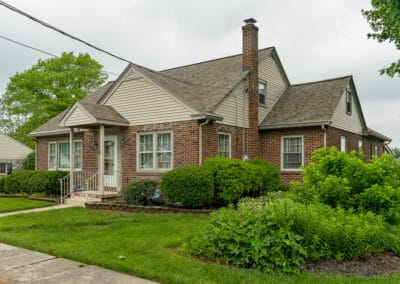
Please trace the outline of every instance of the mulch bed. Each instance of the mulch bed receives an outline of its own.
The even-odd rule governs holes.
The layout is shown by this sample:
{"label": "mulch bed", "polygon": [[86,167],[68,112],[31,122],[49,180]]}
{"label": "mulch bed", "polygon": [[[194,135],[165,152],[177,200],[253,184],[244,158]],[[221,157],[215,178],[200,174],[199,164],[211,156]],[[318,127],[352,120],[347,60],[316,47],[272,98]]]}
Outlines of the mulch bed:
{"label": "mulch bed", "polygon": [[386,252],[375,256],[366,257],[354,260],[347,260],[341,261],[329,260],[314,262],[305,262],[305,268],[308,272],[313,273],[323,273],[321,272],[339,274],[347,276],[358,275],[371,276],[395,273],[400,271],[400,257],[393,254],[393,253]]}

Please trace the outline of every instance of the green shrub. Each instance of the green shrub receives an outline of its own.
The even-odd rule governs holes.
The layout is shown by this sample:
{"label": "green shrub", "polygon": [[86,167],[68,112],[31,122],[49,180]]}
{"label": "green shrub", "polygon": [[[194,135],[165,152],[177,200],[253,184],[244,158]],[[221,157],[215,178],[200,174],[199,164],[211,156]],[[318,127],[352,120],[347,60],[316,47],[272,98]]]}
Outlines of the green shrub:
{"label": "green shrub", "polygon": [[210,206],[212,200],[214,187],[213,178],[211,171],[204,167],[192,166],[188,166],[174,169],[165,173],[162,177],[160,187],[163,195],[167,202],[181,204],[181,206],[189,208],[202,208]]}
{"label": "green shrub", "polygon": [[351,188],[348,183],[348,179],[330,175],[322,181],[318,183],[318,188],[316,193],[318,198],[320,201],[333,207],[341,206],[347,208],[349,207],[349,204],[352,204],[351,197]]}
{"label": "green shrub", "polygon": [[5,185],[5,193],[12,194],[31,193],[30,178],[34,173],[35,175],[35,171],[29,170],[23,170],[14,173],[8,176]]}
{"label": "green shrub", "polygon": [[260,158],[256,158],[252,160],[251,159],[250,164],[260,167],[261,171],[259,172],[263,175],[261,177],[263,190],[268,192],[286,189],[281,183],[280,176],[280,170],[278,166],[274,165],[266,160]]}
{"label": "green shrub", "polygon": [[3,193],[12,194],[26,194],[39,193],[44,192],[48,196],[60,195],[60,190],[59,179],[64,177],[69,173],[60,171],[40,171],[24,170],[22,171],[16,172],[6,177],[4,183],[3,187],[0,185],[0,189]]}
{"label": "green shrub", "polygon": [[318,260],[323,259],[350,259],[390,250],[398,254],[400,245],[395,232],[389,230],[382,217],[369,212],[359,214],[340,208],[335,208],[318,203],[305,204],[293,202],[292,200],[279,198],[274,201],[269,201],[264,197],[255,199],[248,199],[239,203],[237,210],[229,209],[224,209],[212,214],[208,225],[204,231],[193,238],[183,246],[183,250],[188,254],[214,261],[221,262],[242,267],[271,271],[298,272],[304,259]]}
{"label": "green shrub", "polygon": [[396,159],[391,155],[387,154],[383,154],[381,157],[373,159],[370,163],[366,164],[366,174],[364,175],[364,179],[363,183],[365,184],[365,188],[368,188],[376,184],[381,185],[389,185],[395,188],[400,188],[400,161]]}
{"label": "green shrub", "polygon": [[146,205],[151,203],[151,196],[154,192],[159,182],[152,180],[138,180],[124,187],[121,192],[122,198],[127,204],[138,205]]}
{"label": "green shrub", "polygon": [[5,187],[6,181],[8,177],[6,176],[2,176],[4,177],[0,177],[0,194],[3,193],[3,194],[7,192],[5,192]]}
{"label": "green shrub", "polygon": [[300,243],[301,237],[293,232],[290,228],[293,223],[294,213],[290,203],[278,203],[274,206],[268,207],[263,207],[264,210],[256,212],[253,206],[241,206],[236,210],[223,208],[217,213],[211,214],[210,221],[204,232],[195,237],[188,243],[184,245],[183,249],[186,253],[213,261],[222,262],[228,264],[246,268],[253,268],[265,271],[281,271],[289,273],[298,272],[300,268],[306,253]]}
{"label": "green shrub", "polygon": [[32,153],[28,155],[27,159],[24,161],[23,165],[23,169],[26,170],[35,170],[35,156],[36,158],[35,152],[32,152]]}

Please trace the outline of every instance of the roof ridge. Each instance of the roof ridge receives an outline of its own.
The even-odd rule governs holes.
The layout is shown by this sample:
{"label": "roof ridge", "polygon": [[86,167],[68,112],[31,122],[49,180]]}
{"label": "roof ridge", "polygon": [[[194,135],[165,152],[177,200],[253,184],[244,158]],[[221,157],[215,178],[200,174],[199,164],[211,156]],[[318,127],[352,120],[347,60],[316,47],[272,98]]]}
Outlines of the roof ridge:
{"label": "roof ridge", "polygon": [[344,76],[338,77],[326,79],[315,81],[303,83],[293,84],[292,83],[291,87],[299,86],[303,85],[312,84],[318,83],[331,81],[338,80],[346,78],[351,78],[354,76],[350,75],[346,75]]}
{"label": "roof ridge", "polygon": [[[242,55],[242,53],[238,53],[238,54],[226,56],[218,58],[202,61],[194,63],[184,65],[160,70],[157,72],[163,72],[172,70],[182,68],[191,66],[199,64],[207,63],[211,62],[225,59],[233,57],[240,56]],[[271,49],[275,48],[275,46],[271,46],[269,47],[263,48],[258,50],[259,52],[262,51],[269,49]]]}

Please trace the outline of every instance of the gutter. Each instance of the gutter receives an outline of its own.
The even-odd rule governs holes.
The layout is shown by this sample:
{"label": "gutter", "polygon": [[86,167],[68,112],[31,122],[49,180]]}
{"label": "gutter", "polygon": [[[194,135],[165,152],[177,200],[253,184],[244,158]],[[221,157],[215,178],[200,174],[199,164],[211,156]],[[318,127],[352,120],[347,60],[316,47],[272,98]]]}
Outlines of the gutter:
{"label": "gutter", "polygon": [[199,113],[191,115],[192,118],[200,120],[204,119],[212,121],[222,121],[223,119],[223,117],[215,114],[213,113],[206,112],[202,113]]}
{"label": "gutter", "polygon": [[270,125],[260,126],[259,129],[262,130],[276,129],[295,128],[308,127],[319,126],[323,127],[328,126],[331,124],[331,121],[309,121],[311,122],[294,123],[284,124],[274,125]]}
{"label": "gutter", "polygon": [[203,157],[202,158],[203,153],[203,149],[202,144],[203,141],[202,136],[203,136],[202,127],[210,122],[210,119],[206,119],[205,121],[199,124],[199,165],[203,164],[202,163]]}

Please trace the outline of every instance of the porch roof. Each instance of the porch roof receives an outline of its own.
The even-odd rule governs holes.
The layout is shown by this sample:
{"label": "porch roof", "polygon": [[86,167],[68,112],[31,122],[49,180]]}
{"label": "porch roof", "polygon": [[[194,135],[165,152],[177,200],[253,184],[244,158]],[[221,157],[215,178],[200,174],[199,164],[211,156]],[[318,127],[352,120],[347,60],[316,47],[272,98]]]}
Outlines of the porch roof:
{"label": "porch roof", "polygon": [[110,106],[106,105],[93,104],[88,102],[77,102],[73,107],[68,110],[60,120],[59,126],[64,127],[78,127],[93,126],[102,124],[105,125],[124,126],[128,126],[129,123],[123,116]]}

